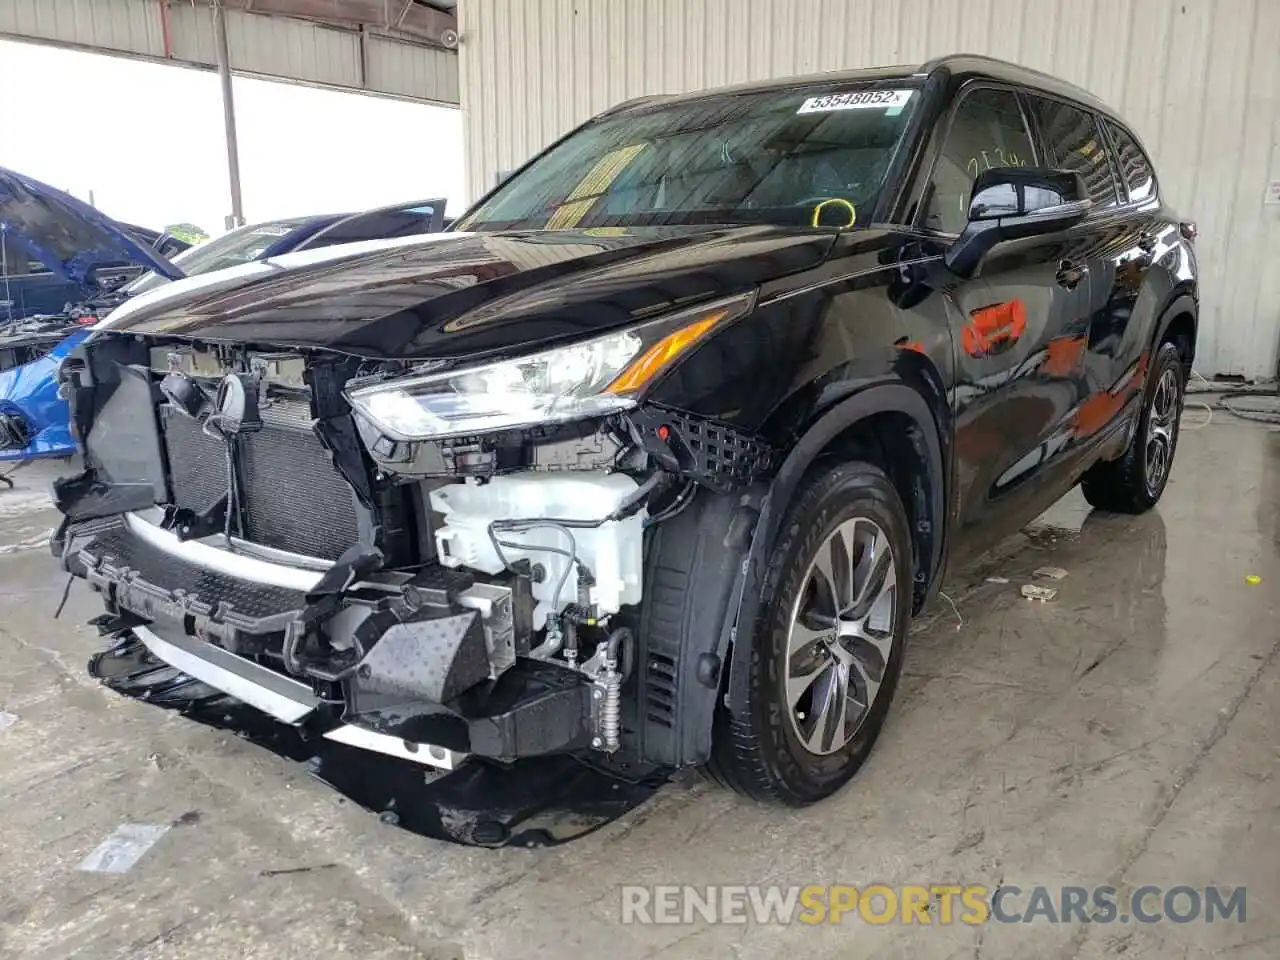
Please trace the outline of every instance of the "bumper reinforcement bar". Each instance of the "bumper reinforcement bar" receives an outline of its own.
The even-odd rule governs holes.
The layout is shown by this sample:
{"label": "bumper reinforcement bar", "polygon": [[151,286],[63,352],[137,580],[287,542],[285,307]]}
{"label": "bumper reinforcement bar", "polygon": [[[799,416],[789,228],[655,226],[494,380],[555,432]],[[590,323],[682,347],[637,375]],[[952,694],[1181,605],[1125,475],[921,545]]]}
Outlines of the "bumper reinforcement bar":
{"label": "bumper reinforcement bar", "polygon": [[285,723],[298,724],[322,704],[309,686],[201,640],[169,631],[164,637],[148,626],[138,626],[132,629],[135,636],[158,660]]}

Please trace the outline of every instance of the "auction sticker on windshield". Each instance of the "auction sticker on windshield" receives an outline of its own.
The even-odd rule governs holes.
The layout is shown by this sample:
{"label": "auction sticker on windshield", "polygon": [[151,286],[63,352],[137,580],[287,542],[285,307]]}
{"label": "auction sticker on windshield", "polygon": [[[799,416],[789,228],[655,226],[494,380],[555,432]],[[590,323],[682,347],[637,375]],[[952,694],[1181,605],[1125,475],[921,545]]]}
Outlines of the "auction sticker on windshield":
{"label": "auction sticker on windshield", "polygon": [[796,113],[801,114],[852,109],[901,109],[908,102],[914,90],[863,90],[829,94],[806,99]]}

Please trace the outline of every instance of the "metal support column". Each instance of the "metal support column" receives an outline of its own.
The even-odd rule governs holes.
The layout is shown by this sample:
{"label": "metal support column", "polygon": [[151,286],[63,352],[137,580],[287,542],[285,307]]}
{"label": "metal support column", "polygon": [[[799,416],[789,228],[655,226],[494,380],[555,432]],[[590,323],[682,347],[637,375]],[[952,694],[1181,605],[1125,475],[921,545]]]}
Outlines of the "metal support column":
{"label": "metal support column", "polygon": [[244,225],[238,154],[238,146],[232,83],[225,18],[225,11],[222,0],[213,0],[212,7],[214,21],[217,61],[221,87],[232,211],[226,222],[228,229]]}

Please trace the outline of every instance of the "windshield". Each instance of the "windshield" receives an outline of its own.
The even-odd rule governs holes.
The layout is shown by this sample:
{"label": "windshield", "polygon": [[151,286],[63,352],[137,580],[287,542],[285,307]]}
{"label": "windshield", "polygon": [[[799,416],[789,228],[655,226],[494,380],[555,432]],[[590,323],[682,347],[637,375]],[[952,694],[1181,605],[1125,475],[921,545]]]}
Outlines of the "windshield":
{"label": "windshield", "polygon": [[[189,277],[238,265],[259,259],[263,252],[306,222],[305,219],[295,218],[238,228],[174,256],[171,261]],[[165,278],[153,273],[147,273],[122,289],[125,294],[134,295],[153,289],[168,282]]]}
{"label": "windshield", "polygon": [[533,162],[454,228],[460,230],[552,229],[645,225],[724,223],[813,224],[822,201],[835,198],[839,225],[852,226],[858,211],[868,217],[918,95],[901,81],[714,96],[672,104],[642,107],[588,124]]}

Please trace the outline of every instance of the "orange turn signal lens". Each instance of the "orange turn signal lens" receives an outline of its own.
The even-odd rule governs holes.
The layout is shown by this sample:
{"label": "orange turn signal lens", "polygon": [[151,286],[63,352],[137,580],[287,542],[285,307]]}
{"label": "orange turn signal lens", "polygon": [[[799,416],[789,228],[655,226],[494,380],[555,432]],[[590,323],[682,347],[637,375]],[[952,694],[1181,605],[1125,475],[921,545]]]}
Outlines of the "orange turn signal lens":
{"label": "orange turn signal lens", "polygon": [[607,387],[605,392],[613,394],[627,394],[635,392],[647,385],[650,381],[708,333],[729,314],[730,310],[719,310],[705,316],[669,334],[653,345],[634,361]]}

